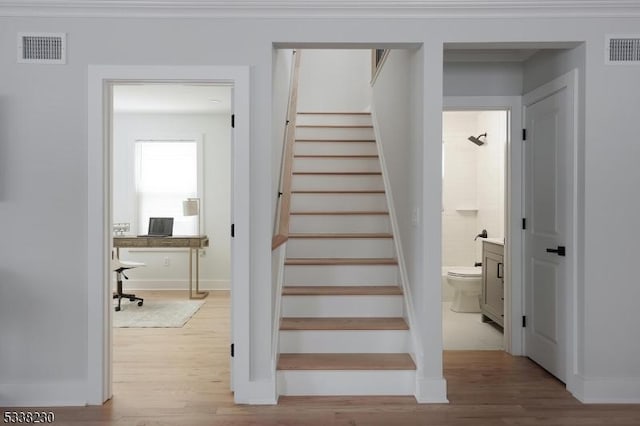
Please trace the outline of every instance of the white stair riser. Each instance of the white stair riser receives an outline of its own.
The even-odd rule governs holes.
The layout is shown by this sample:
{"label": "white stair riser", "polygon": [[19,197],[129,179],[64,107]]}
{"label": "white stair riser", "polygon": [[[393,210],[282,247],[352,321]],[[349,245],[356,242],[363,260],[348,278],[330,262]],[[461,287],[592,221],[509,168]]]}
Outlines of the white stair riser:
{"label": "white stair riser", "polygon": [[401,295],[390,295],[362,296],[350,295],[346,296],[340,295],[320,296],[315,295],[311,296],[283,296],[282,303],[282,317],[403,317],[403,301]]}
{"label": "white stair riser", "polygon": [[340,190],[347,191],[384,190],[384,183],[381,175],[352,175],[348,176],[342,175],[294,175],[292,182],[292,190],[297,191],[311,190],[336,191]]}
{"label": "white stair riser", "polygon": [[309,239],[293,238],[289,238],[287,245],[287,257],[294,258],[389,258],[395,257],[394,244],[393,240],[389,238],[382,238],[378,239],[374,238],[349,239],[343,238],[336,239],[320,238]]}
{"label": "white stair riser", "polygon": [[398,270],[397,265],[289,265],[285,265],[284,285],[298,285],[302,286],[307,285],[316,286],[347,285],[397,285],[398,281]]}
{"label": "white stair riser", "polygon": [[296,127],[295,139],[308,139],[331,140],[374,140],[374,133],[372,128],[345,128],[341,127],[337,128],[327,127]]}
{"label": "white stair riser", "polygon": [[293,167],[293,172],[381,172],[379,158],[340,158],[320,157],[318,158],[294,158]]}
{"label": "white stair riser", "polygon": [[281,370],[277,372],[277,385],[279,395],[310,395],[340,395],[344,396],[355,395],[414,395],[416,390],[415,371],[411,370],[338,371],[307,370],[303,371]]}
{"label": "white stair riser", "polygon": [[294,154],[297,155],[377,155],[377,147],[375,143],[367,142],[330,142],[296,141],[294,145]]}
{"label": "white stair riser", "polygon": [[357,211],[372,212],[387,211],[386,194],[293,194],[291,201],[291,212],[316,212],[320,211],[324,212],[331,211]]}
{"label": "white stair riser", "polygon": [[393,353],[410,352],[410,336],[408,330],[355,330],[339,331],[331,330],[309,331],[290,331],[280,330],[279,349],[281,353]]}
{"label": "white stair riser", "polygon": [[299,125],[372,125],[371,115],[367,114],[297,114],[296,119],[296,124]]}
{"label": "white stair riser", "polygon": [[291,215],[289,233],[387,233],[391,232],[391,227],[388,215]]}

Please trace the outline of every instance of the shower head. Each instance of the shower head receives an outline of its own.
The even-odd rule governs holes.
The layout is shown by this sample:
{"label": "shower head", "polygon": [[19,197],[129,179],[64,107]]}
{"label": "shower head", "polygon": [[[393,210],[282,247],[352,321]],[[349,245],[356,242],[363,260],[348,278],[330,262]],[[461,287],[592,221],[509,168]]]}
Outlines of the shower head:
{"label": "shower head", "polygon": [[485,142],[479,139],[483,137],[485,137],[486,139],[487,133],[483,133],[476,137],[472,136],[469,137],[468,140],[479,146],[482,146]]}

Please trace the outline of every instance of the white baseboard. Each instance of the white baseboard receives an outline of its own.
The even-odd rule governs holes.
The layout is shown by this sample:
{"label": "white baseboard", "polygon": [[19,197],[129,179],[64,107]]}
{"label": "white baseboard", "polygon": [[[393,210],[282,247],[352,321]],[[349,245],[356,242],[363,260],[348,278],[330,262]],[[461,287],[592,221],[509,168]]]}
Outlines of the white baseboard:
{"label": "white baseboard", "polygon": [[626,378],[595,378],[591,377],[575,376],[571,388],[567,388],[580,402],[585,403],[627,404],[640,404],[640,378],[636,377]]}
{"label": "white baseboard", "polygon": [[83,381],[80,382],[75,381],[71,382],[38,383],[20,384],[0,384],[0,407],[49,407],[72,406],[85,406],[87,403],[87,383]]}
{"label": "white baseboard", "polygon": [[418,403],[448,403],[446,381],[443,377],[439,379],[423,378],[416,377],[416,387],[415,398]]}
{"label": "white baseboard", "polygon": [[278,397],[276,393],[276,383],[272,380],[268,380],[266,381],[250,381],[244,386],[237,387],[234,392],[234,402],[237,404],[262,405],[277,405]]}
{"label": "white baseboard", "polygon": [[[147,279],[130,279],[123,283],[123,288],[125,292],[139,290],[188,290],[189,285],[187,280],[169,280]],[[199,288],[202,290],[230,290],[230,284],[229,280],[221,280],[199,279]],[[115,289],[115,282],[112,287]]]}

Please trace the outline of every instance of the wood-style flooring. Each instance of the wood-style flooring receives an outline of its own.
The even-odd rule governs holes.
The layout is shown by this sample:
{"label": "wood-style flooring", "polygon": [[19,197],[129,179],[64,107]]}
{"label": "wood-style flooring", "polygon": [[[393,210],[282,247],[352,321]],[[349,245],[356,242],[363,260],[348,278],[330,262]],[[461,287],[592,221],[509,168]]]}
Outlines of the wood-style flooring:
{"label": "wood-style flooring", "polygon": [[[181,329],[114,329],[113,399],[100,407],[63,408],[45,408],[56,413],[55,425],[92,426],[220,426],[224,425],[281,426],[363,426],[446,426],[640,426],[640,405],[583,405],[570,396],[562,384],[529,360],[494,351],[444,352],[445,376],[448,383],[449,404],[417,404],[413,397],[281,397],[278,406],[257,406],[235,405],[229,387],[229,298],[226,292],[211,292],[201,310]],[[147,300],[158,298],[187,298],[186,292],[138,292]],[[16,411],[36,411],[23,408]]]}

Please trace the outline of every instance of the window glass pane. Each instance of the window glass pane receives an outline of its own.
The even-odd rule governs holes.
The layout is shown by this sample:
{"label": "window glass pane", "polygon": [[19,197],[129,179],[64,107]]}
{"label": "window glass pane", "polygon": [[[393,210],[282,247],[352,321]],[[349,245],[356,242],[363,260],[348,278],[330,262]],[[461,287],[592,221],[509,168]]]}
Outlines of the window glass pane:
{"label": "window glass pane", "polygon": [[149,217],[174,217],[173,235],[186,235],[195,234],[197,217],[183,217],[182,212],[182,202],[188,197],[197,197],[198,192],[197,183],[197,171],[198,167],[197,150],[197,145],[195,141],[164,142],[144,141],[136,141],[136,192],[138,204],[138,234],[147,233]]}

